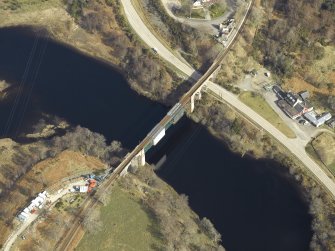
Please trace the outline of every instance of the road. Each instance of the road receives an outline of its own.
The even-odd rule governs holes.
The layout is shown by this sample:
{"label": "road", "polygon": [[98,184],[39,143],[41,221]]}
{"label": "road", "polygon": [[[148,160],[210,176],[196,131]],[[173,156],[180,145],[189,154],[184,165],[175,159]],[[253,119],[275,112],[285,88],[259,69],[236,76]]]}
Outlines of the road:
{"label": "road", "polygon": [[[3,250],[5,251],[9,251],[11,248],[13,244],[22,233],[38,218],[39,214],[30,214],[27,220],[22,223],[9,237],[4,245]],[[50,194],[47,199],[52,204],[65,195],[69,193],[70,193],[69,189],[76,185],[85,185],[85,181],[77,181],[70,184],[66,187],[60,190],[56,193],[54,194]]]}
{"label": "road", "polygon": [[180,7],[180,2],[175,0],[161,0],[166,11],[170,17],[181,23],[186,24],[195,28],[199,30],[213,35],[218,34],[218,28],[219,24],[226,20],[228,18],[233,16],[234,12],[233,7],[237,4],[233,1],[228,1],[227,5],[228,7],[224,14],[221,16],[217,18],[213,19],[198,19],[190,18],[178,17],[173,14],[172,9],[174,7]]}
{"label": "road", "polygon": [[[243,103],[235,96],[220,86],[212,82],[207,82],[211,90],[221,94],[224,101],[242,113],[246,115],[249,119],[257,124],[269,133],[279,141],[306,166],[324,186],[335,199],[335,182],[329,177],[327,175],[320,166],[319,166],[309,157],[305,151],[305,142],[298,139],[289,139],[279,131],[275,127],[254,111]],[[134,30],[149,47],[156,47],[160,56],[173,65],[188,76],[197,75],[196,71],[181,61],[168,50],[150,31],[145,25],[134,8],[130,0],[121,0],[127,18],[129,23],[133,28]]]}
{"label": "road", "polygon": [[136,11],[130,0],[120,0],[124,8],[125,14],[131,26],[134,30],[147,45],[152,48],[157,48],[158,54],[171,64],[188,76],[194,76],[196,80],[200,75],[191,67],[186,64],[179,59],[167,48],[155,37],[145,25]]}
{"label": "road", "polygon": [[221,97],[223,101],[227,103],[261,127],[273,136],[297,157],[322,183],[325,187],[329,190],[333,197],[335,197],[335,184],[333,180],[325,173],[321,167],[317,164],[306,154],[305,149],[305,142],[303,139],[297,138],[292,139],[288,138],[269,122],[249,107],[240,101],[237,96],[229,92],[222,87],[210,81],[207,81],[207,88]]}

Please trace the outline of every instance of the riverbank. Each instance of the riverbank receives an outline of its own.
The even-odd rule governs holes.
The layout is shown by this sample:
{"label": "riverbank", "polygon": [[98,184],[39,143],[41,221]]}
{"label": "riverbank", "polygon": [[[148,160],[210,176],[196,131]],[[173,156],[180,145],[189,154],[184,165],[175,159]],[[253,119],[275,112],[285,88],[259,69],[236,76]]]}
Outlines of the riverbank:
{"label": "riverbank", "polygon": [[[92,2],[80,8],[80,15],[76,16],[71,13],[71,4],[65,4],[60,0],[52,0],[44,2],[34,1],[28,4],[26,1],[19,1],[20,5],[15,10],[11,10],[9,6],[0,5],[0,27],[27,26],[34,27],[37,33],[55,40],[80,52],[100,60],[111,65],[123,74],[132,88],[137,92],[151,99],[165,103],[172,103],[168,97],[171,91],[175,89],[183,80],[151,51],[147,49],[132,31],[120,13],[123,11],[119,3],[114,1],[98,2]],[[40,30],[46,29],[48,34]],[[160,83],[164,83],[163,87]]]}
{"label": "riverbank", "polygon": [[313,217],[312,227],[314,234],[311,244],[312,250],[332,250],[335,246],[335,231],[333,221],[335,214],[335,204],[333,198],[321,188],[321,185],[316,182],[314,178],[295,157],[288,153],[286,148],[269,135],[232,109],[227,105],[219,102],[205,95],[199,106],[191,116],[194,120],[199,122],[207,127],[211,133],[226,143],[231,151],[239,153],[243,156],[246,154],[257,159],[272,159],[279,163],[288,177],[294,178],[299,185],[304,200],[309,204],[310,212]]}
{"label": "riverbank", "polygon": [[[88,248],[87,242],[92,243],[99,240],[95,245],[100,251],[108,242],[108,250],[119,250],[120,245],[145,250],[170,246],[176,247],[180,250],[190,247],[202,248],[206,250],[225,250],[219,245],[220,235],[207,218],[201,219],[189,208],[187,196],[177,194],[173,188],[158,178],[150,166],[146,166],[138,169],[132,168],[127,176],[121,177],[111,190],[99,199],[101,205],[89,212],[83,220],[82,231],[83,243],[78,246],[83,245]],[[64,187],[69,177],[78,177],[84,173],[104,171],[110,162],[116,165],[125,152],[116,141],[107,147],[103,142],[103,137],[82,128],[78,128],[73,132],[69,132],[65,135],[48,140],[41,140],[32,144],[19,144],[9,139],[0,140],[1,155],[0,160],[1,167],[6,166],[11,170],[0,169],[0,177],[8,177],[10,171],[20,173],[19,179],[12,182],[13,189],[8,191],[1,187],[1,208],[0,213],[6,221],[0,220],[0,227],[2,234],[0,240],[0,247],[5,241],[11,232],[20,225],[15,218],[20,209],[28,202],[29,198],[44,189],[52,189],[56,191]],[[14,249],[25,250],[49,250],[54,249],[61,237],[72,225],[65,222],[72,222],[86,196],[77,194],[72,194],[63,198],[49,211],[41,212],[39,216],[22,234],[25,238],[18,238],[14,244]],[[31,164],[24,169],[13,160],[22,158]],[[29,159],[33,151],[41,153],[39,158]],[[81,142],[75,145],[76,139],[82,138],[85,134],[85,143]],[[143,246],[138,246],[137,241],[144,241]],[[71,144],[70,150],[64,150],[63,145],[67,148]],[[126,234],[127,238],[119,238]],[[94,148],[89,147],[94,143]],[[0,182],[5,183],[5,179]]]}
{"label": "riverbank", "polygon": [[[241,124],[240,125],[238,120],[236,120],[236,122],[233,127],[234,127],[235,133],[241,132],[241,130],[243,130],[245,125]],[[252,131],[249,136],[250,140],[250,141],[247,146],[243,146],[245,147],[241,150],[245,150],[243,151],[248,152],[248,149],[252,147],[252,143],[254,143],[252,136]],[[238,139],[238,137],[235,138]],[[238,142],[237,140],[236,143]],[[240,141],[239,143],[241,143]],[[206,119],[206,116],[205,117]],[[271,147],[270,148],[271,150]]]}

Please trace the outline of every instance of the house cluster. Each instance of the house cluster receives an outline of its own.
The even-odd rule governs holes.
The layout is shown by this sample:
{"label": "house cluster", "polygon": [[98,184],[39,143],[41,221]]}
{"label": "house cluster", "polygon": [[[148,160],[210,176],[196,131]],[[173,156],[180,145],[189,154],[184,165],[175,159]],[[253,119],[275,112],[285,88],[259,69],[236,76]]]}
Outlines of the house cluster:
{"label": "house cluster", "polygon": [[[277,95],[278,99],[276,102],[277,104],[286,115],[293,119],[299,119],[299,122],[303,122],[305,124],[310,123],[315,126],[318,127],[324,124],[332,118],[332,116],[329,112],[321,113],[323,114],[318,114],[313,110],[313,106],[308,102],[309,95],[308,91],[299,92],[298,94],[291,92],[286,92],[282,91],[280,87],[274,85],[273,90]],[[306,120],[301,119],[302,115]]]}
{"label": "house cluster", "polygon": [[18,215],[18,219],[21,221],[25,221],[29,216],[29,214],[35,213],[36,210],[39,209],[43,208],[44,205],[48,196],[47,192],[45,191],[43,192],[38,194],[38,196],[32,200],[28,207],[24,208],[24,210]]}
{"label": "house cluster", "polygon": [[225,45],[226,41],[227,42],[235,27],[235,20],[233,19],[229,19],[223,22],[224,23],[219,24],[219,31],[217,35],[215,36],[219,42]]}
{"label": "house cluster", "polygon": [[205,4],[210,4],[214,2],[214,0],[195,0],[193,3],[193,8],[197,8],[201,7]]}

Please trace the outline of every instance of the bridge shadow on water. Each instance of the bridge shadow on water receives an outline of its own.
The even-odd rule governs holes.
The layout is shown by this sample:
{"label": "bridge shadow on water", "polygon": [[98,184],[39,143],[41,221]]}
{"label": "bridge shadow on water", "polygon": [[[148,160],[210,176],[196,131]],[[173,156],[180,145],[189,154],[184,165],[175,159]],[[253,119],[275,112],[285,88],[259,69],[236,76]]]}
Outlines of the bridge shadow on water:
{"label": "bridge shadow on water", "polygon": [[272,160],[256,160],[249,157],[242,157],[229,151],[223,143],[215,138],[202,126],[184,118],[167,132],[166,138],[147,154],[149,163],[157,163],[162,157],[167,156],[165,161],[156,172],[162,178],[176,189],[178,193],[183,193],[189,196],[189,203],[192,209],[202,217],[207,217],[212,221],[217,229],[222,235],[223,245],[227,250],[238,251],[304,251],[309,250],[309,243],[311,239],[311,217],[308,213],[308,206],[302,198],[300,189],[296,183],[280,165]]}

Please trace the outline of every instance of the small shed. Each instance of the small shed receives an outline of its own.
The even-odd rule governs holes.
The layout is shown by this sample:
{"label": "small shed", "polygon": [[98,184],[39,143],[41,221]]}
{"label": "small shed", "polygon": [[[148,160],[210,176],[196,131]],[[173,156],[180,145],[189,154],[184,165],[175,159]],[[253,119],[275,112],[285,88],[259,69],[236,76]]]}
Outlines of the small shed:
{"label": "small shed", "polygon": [[88,190],[88,186],[79,186],[79,192],[84,193],[86,193]]}
{"label": "small shed", "polygon": [[335,129],[335,118],[332,119],[326,122],[328,123],[326,123],[330,128]]}
{"label": "small shed", "polygon": [[307,100],[305,99],[309,98],[309,96],[310,96],[308,91],[303,91],[298,93],[300,97],[304,100]]}

